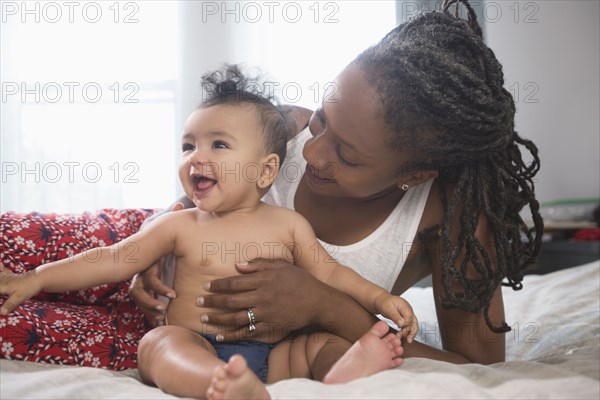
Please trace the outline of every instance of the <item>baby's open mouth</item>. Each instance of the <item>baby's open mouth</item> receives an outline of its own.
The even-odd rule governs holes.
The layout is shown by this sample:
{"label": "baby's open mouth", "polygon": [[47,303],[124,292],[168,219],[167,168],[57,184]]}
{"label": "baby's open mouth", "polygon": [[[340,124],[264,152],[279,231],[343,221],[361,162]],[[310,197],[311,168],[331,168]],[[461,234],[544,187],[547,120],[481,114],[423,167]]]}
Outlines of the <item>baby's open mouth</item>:
{"label": "baby's open mouth", "polygon": [[205,191],[213,186],[217,183],[217,181],[211,178],[209,178],[205,176],[200,175],[196,175],[191,178],[193,178],[194,186],[195,191]]}

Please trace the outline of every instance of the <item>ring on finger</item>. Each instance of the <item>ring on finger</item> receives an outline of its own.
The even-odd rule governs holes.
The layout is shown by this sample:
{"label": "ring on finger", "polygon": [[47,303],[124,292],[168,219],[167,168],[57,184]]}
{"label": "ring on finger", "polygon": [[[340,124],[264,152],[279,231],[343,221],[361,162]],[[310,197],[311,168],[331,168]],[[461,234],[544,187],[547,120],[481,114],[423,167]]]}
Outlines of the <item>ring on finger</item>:
{"label": "ring on finger", "polygon": [[248,307],[247,312],[249,322],[248,329],[251,332],[255,330],[256,330],[256,325],[255,327],[256,320],[252,309]]}

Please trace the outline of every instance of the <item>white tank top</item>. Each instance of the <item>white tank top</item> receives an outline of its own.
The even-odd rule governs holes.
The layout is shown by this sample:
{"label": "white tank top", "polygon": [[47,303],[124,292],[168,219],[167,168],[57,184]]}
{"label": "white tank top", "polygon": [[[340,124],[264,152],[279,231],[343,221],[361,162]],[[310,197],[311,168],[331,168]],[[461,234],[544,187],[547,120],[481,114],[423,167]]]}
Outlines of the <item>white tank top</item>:
{"label": "white tank top", "polygon": [[[338,262],[351,268],[365,278],[390,292],[394,285],[408,255],[417,231],[430,190],[433,178],[420,185],[409,188],[398,204],[382,224],[372,233],[360,241],[350,245],[341,246],[329,244],[318,239],[324,247]],[[263,197],[263,201],[273,205],[294,209],[294,199],[300,180],[304,173],[306,165],[302,152],[305,142],[312,137],[308,127],[288,142],[286,158],[274,183],[267,194]]]}

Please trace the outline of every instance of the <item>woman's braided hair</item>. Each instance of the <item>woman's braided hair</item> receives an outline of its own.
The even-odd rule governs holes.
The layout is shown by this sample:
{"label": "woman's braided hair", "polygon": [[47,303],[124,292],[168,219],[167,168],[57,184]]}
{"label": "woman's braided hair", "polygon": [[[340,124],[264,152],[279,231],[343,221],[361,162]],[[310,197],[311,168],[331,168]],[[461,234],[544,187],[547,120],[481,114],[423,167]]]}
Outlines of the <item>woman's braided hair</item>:
{"label": "woman's braided hair", "polygon": [[[440,12],[422,13],[391,31],[378,43],[360,54],[355,61],[380,97],[386,121],[397,133],[391,144],[399,149],[412,148],[420,158],[421,168],[439,170],[439,192],[444,210],[443,227],[432,227],[418,234],[422,241],[431,232],[439,232],[442,241],[441,278],[445,294],[441,304],[446,308],[456,308],[475,313],[483,309],[485,321],[493,332],[506,332],[511,329],[503,320],[499,328],[489,319],[489,309],[492,296],[501,283],[516,290],[522,289],[523,270],[536,259],[541,247],[543,223],[534,194],[533,178],[539,169],[538,149],[531,141],[521,138],[514,130],[515,105],[512,96],[505,88],[502,67],[491,50],[484,44],[475,13],[467,0],[445,0]],[[489,221],[495,240],[493,252],[476,238],[475,231],[482,212]],[[457,243],[451,243],[451,219],[460,210],[460,228]],[[449,8],[454,4],[457,8],[462,2],[468,10],[468,21],[451,14]],[[525,205],[530,206],[534,227],[529,229],[519,214]],[[520,144],[528,149],[534,158],[528,166],[521,157]],[[450,183],[454,185],[453,194],[447,199],[445,186]],[[469,264],[475,268],[477,277],[467,273]]]}

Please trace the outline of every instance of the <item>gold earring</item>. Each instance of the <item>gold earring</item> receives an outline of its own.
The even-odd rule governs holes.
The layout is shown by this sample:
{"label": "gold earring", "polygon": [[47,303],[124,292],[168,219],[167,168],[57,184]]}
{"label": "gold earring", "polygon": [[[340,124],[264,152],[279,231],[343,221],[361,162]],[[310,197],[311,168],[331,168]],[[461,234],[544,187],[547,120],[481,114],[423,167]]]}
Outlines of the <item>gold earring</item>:
{"label": "gold earring", "polygon": [[261,179],[259,182],[261,185],[264,184],[264,180]]}
{"label": "gold earring", "polygon": [[401,186],[401,188],[403,191],[407,191],[409,189],[409,185],[405,183]]}

